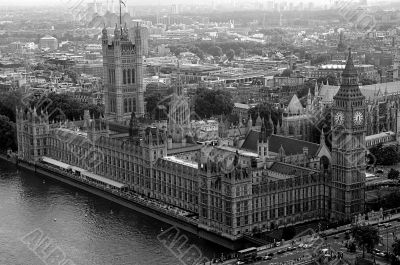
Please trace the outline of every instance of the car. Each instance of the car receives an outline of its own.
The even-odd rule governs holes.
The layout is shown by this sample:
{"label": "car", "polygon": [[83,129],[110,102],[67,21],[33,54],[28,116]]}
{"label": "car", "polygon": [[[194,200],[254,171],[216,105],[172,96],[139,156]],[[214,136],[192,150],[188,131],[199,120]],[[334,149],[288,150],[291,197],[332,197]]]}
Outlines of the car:
{"label": "car", "polygon": [[238,261],[237,260],[236,265],[242,265],[246,263],[242,261]]}
{"label": "car", "polygon": [[286,252],[286,250],[284,249],[280,249],[282,250],[277,251],[277,254],[282,254]]}
{"label": "car", "polygon": [[377,256],[382,257],[386,257],[386,254],[383,252],[378,252],[374,254]]}
{"label": "car", "polygon": [[376,173],[383,174],[385,172],[381,169],[378,169],[376,172]]}
{"label": "car", "polygon": [[379,227],[383,227],[385,225],[383,223],[379,223],[378,226]]}
{"label": "car", "polygon": [[268,256],[264,256],[263,259],[266,260],[271,260],[272,258],[272,256],[266,255]]}
{"label": "car", "polygon": [[385,225],[384,223],[385,227],[390,227],[391,225],[391,223],[385,223]]}
{"label": "car", "polygon": [[382,252],[378,249],[376,248],[372,250],[373,253],[377,253]]}
{"label": "car", "polygon": [[301,248],[305,247],[304,246],[303,242],[302,244],[301,242],[298,246]]}
{"label": "car", "polygon": [[280,242],[276,242],[275,245],[277,247],[279,247],[281,245]]}
{"label": "car", "polygon": [[337,233],[334,237],[334,239],[339,239],[340,237]]}

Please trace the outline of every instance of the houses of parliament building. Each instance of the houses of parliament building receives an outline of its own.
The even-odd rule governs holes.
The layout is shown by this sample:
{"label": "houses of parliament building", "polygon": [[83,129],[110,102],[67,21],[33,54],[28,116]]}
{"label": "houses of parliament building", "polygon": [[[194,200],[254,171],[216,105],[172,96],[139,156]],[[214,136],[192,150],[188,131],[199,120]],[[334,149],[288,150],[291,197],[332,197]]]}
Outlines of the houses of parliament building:
{"label": "houses of parliament building", "polygon": [[[353,216],[364,212],[365,164],[366,108],[365,99],[358,88],[358,77],[350,54],[342,77],[343,81],[334,99],[332,112],[334,131],[331,151],[327,148],[323,134],[318,144],[283,136],[275,135],[271,119],[261,120],[261,127],[251,125],[247,127],[240,144],[230,145],[223,141],[217,146],[200,146],[171,135],[176,130],[181,136],[189,125],[190,111],[178,88],[177,94],[172,100],[179,100],[179,104],[172,102],[174,106],[168,116],[173,118],[167,123],[179,129],[162,128],[144,123],[139,117],[144,116],[143,97],[143,58],[140,44],[131,42],[125,29],[116,27],[112,41],[108,36],[107,30],[103,30],[103,44],[105,95],[105,116],[94,120],[87,111],[81,121],[51,122],[47,113],[34,109],[17,110],[17,125],[18,155],[20,160],[39,163],[44,156],[86,170],[97,175],[123,184],[131,191],[158,201],[178,207],[198,215],[198,227],[233,240],[240,239],[244,233],[255,233],[316,220],[332,220],[351,221]],[[139,30],[135,39],[140,40]]]}

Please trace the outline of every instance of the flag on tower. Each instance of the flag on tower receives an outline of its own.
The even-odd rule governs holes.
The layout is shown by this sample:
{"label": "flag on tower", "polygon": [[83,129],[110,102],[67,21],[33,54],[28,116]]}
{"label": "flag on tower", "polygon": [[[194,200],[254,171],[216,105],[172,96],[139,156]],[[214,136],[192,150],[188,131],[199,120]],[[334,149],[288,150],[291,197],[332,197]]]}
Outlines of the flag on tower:
{"label": "flag on tower", "polygon": [[120,1],[126,8],[126,4],[124,0],[120,0]]}

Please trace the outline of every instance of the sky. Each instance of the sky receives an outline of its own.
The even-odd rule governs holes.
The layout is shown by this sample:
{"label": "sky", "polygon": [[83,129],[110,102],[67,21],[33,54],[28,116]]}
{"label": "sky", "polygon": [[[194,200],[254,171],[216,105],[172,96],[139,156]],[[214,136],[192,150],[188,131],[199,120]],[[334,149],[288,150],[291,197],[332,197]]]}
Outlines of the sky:
{"label": "sky", "polygon": [[[13,1],[5,0],[0,0],[0,5],[4,6],[9,4],[21,6],[28,5],[32,6],[33,5],[48,5],[63,4],[68,4],[70,5],[75,3],[84,2],[93,2],[93,0],[27,0],[11,0]],[[139,0],[125,0],[128,4],[138,4],[143,5],[144,1],[147,4],[159,4],[157,3],[166,4],[186,4],[192,2],[189,0],[145,0],[147,1]],[[327,2],[327,3],[331,0],[285,0],[288,2],[301,2],[299,1],[307,2],[311,1],[316,3]],[[232,0],[206,0],[202,0],[201,3],[211,3],[213,1],[217,4],[220,2],[229,2]],[[259,1],[267,1],[265,0],[235,0],[241,2],[252,1],[250,2]],[[97,2],[102,2],[106,3],[107,0],[97,0]],[[274,0],[278,2],[281,0]],[[119,0],[114,0],[115,2]],[[109,0],[111,2],[113,0]],[[198,1],[193,1],[196,2]]]}
{"label": "sky", "polygon": [[[76,3],[86,2],[92,2],[95,0],[11,0],[13,1],[7,0],[0,0],[0,6],[13,5],[21,6],[44,5],[50,6],[51,5],[64,5],[68,6],[73,5]],[[187,4],[191,2],[195,3],[199,1],[183,0],[145,0],[147,1],[139,0],[125,0],[128,4],[139,5],[143,5],[144,2],[146,5],[157,4],[159,3],[167,5],[170,4]],[[319,5],[325,3],[327,4],[331,2],[331,0],[284,0],[285,1],[294,3],[299,2],[313,2]],[[223,3],[228,3],[233,0],[200,0],[201,3],[207,3],[211,4],[213,1],[217,4],[222,2]],[[268,0],[236,0],[238,3],[242,2],[251,1],[251,2],[258,1],[260,2]],[[102,2],[106,4],[107,0],[97,0],[97,2]],[[369,0],[369,2],[375,2],[380,0]],[[283,0],[274,0],[277,2],[283,1]],[[107,1],[111,1],[119,1],[117,0],[109,0]],[[359,1],[357,0],[349,0],[352,1]]]}

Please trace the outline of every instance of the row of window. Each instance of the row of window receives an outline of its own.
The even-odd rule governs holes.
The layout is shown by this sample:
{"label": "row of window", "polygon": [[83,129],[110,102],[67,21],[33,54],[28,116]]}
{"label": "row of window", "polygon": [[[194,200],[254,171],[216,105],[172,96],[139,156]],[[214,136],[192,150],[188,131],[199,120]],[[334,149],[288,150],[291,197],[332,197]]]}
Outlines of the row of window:
{"label": "row of window", "polygon": [[133,69],[124,69],[123,72],[123,84],[134,84],[135,82],[135,70]]}

